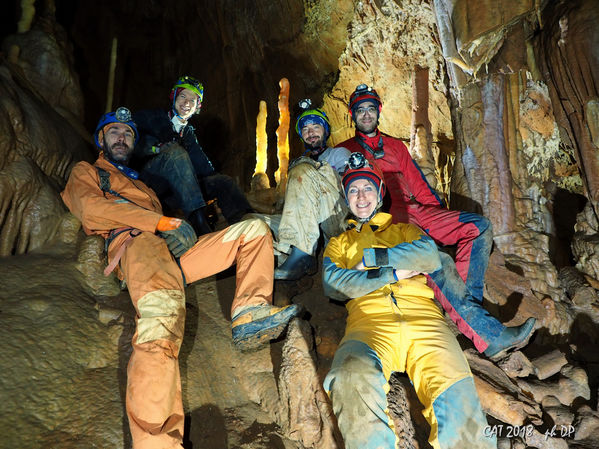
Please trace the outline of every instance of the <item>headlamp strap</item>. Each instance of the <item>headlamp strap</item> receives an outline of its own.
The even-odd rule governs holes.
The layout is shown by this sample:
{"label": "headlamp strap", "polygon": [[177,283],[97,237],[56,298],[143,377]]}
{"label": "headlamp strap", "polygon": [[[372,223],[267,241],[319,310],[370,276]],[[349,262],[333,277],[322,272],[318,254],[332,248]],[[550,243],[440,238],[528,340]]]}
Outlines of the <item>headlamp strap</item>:
{"label": "headlamp strap", "polygon": [[380,159],[384,157],[383,140],[381,135],[379,135],[378,148],[374,149],[367,145],[363,138],[357,133],[356,138],[357,141],[363,149],[373,155],[374,159]]}

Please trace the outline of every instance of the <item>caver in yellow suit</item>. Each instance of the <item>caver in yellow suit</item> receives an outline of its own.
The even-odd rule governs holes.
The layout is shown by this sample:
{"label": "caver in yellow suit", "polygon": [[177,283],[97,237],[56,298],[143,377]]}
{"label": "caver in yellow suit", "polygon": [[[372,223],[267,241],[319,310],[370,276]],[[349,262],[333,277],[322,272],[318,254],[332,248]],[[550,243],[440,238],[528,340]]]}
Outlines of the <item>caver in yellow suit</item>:
{"label": "caver in yellow suit", "polygon": [[[395,447],[397,440],[387,409],[388,378],[395,371],[407,373],[424,408],[424,414],[431,427],[429,442],[436,449],[496,448],[496,439],[484,437],[483,430],[487,423],[481,407],[468,364],[456,339],[448,327],[439,309],[433,301],[434,293],[427,285],[424,274],[397,281],[392,268],[428,272],[438,270],[441,265],[434,241],[412,224],[392,224],[391,214],[379,213],[360,228],[353,221],[354,228],[332,239],[325,250],[323,272],[325,292],[330,297],[349,301],[346,306],[349,313],[344,337],[334,357],[332,368],[325,380],[325,388],[330,394],[347,449],[390,449]],[[389,248],[389,266],[363,271],[351,269],[364,258],[375,255],[375,247],[381,259],[380,248]]]}
{"label": "caver in yellow suit", "polygon": [[[184,285],[214,274],[236,264],[237,282],[232,307],[234,341],[243,347],[245,336],[254,337],[254,342],[276,337],[286,323],[299,312],[295,306],[281,308],[271,307],[274,267],[272,241],[269,229],[262,221],[255,219],[240,222],[221,231],[205,235],[176,261],[163,238],[156,234],[157,225],[163,216],[161,206],[154,192],[135,177],[135,172],[101,155],[93,166],[86,162],[80,162],[74,166],[62,197],[71,212],[80,219],[87,234],[97,234],[107,239],[109,263],[120,256],[118,275],[126,280],[130,296],[137,313],[137,328],[132,341],[133,350],[128,367],[126,408],[135,449],[161,449],[182,448],[184,417],[182,403],[178,356],[184,331],[185,311]],[[264,321],[257,318],[259,314],[275,316],[280,325],[264,329]],[[100,170],[109,173],[110,194],[101,189]]]}
{"label": "caver in yellow suit", "polygon": [[347,449],[393,449],[398,442],[387,408],[388,381],[392,372],[397,371],[407,373],[424,408],[424,414],[431,427],[429,442],[436,449],[496,449],[496,438],[486,438],[484,432],[486,424],[469,367],[460,347],[433,300],[434,294],[424,275],[441,269],[441,262],[435,241],[413,224],[392,224],[392,215],[376,212],[381,206],[385,191],[383,175],[376,165],[371,165],[360,153],[351,153],[342,181],[346,200],[356,220],[350,220],[350,229],[337,237],[331,239],[324,252],[323,283],[327,296],[347,301],[348,316],[345,335],[334,357],[332,367],[325,379],[325,388],[329,393]]}

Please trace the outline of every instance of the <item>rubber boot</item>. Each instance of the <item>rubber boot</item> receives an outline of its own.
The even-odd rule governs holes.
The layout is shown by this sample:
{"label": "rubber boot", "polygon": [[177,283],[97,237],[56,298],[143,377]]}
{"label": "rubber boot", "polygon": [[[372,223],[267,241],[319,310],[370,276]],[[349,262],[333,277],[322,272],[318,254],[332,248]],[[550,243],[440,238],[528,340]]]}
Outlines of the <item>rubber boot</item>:
{"label": "rubber boot", "polygon": [[190,213],[188,218],[198,237],[202,235],[207,234],[213,232],[213,231],[208,222],[207,218],[205,214],[204,208],[198,208]]}
{"label": "rubber boot", "polygon": [[497,359],[504,355],[509,350],[524,346],[532,335],[536,321],[536,318],[531,317],[525,321],[522,325],[518,326],[505,328],[497,338],[493,341],[492,341],[484,352],[486,356],[493,359]]}
{"label": "rubber boot", "polygon": [[291,252],[283,264],[274,270],[274,279],[279,280],[297,280],[307,274],[315,274],[317,267],[317,263],[315,257],[309,254],[307,254],[293,246]]}

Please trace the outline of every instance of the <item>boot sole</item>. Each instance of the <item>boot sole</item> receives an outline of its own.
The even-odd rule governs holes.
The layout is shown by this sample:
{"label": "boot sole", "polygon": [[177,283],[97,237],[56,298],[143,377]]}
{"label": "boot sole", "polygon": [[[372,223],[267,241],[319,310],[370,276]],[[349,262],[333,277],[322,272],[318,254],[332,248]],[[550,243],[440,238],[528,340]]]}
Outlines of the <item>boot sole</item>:
{"label": "boot sole", "polygon": [[[303,306],[299,304],[293,304],[283,311],[275,315],[266,317],[260,320],[238,326],[232,329],[233,341],[236,347],[243,352],[253,351],[262,347],[270,341],[279,337],[293,318],[302,314],[305,310]],[[261,325],[265,320],[272,319],[273,316],[278,316],[274,325],[268,328],[261,328]],[[244,338],[238,334],[250,334]]]}

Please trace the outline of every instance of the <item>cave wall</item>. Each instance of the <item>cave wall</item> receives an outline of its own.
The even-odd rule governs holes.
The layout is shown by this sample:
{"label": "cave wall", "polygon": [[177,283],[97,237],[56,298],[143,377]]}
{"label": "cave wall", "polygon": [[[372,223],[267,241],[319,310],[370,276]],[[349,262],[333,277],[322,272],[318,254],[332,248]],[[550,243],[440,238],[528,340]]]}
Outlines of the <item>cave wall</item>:
{"label": "cave wall", "polygon": [[[24,74],[20,66],[7,63],[0,65],[0,256],[21,254],[39,249],[53,240],[59,231],[62,214],[66,209],[59,196],[74,163],[83,159],[91,160],[94,154],[76,126],[71,125],[68,118],[59,114],[57,107],[44,98]],[[36,84],[50,91],[63,87],[63,80],[56,83]],[[49,53],[53,52],[54,46],[48,42],[51,49]]]}
{"label": "cave wall", "polygon": [[544,31],[538,38],[537,52],[539,60],[539,68],[548,86],[561,138],[565,145],[570,148],[579,168],[585,194],[591,202],[596,214],[598,213],[599,189],[599,92],[598,84],[599,62],[599,35],[595,25],[599,19],[599,8],[596,2],[585,0],[577,0],[572,2],[550,2],[542,15]]}
{"label": "cave wall", "polygon": [[[556,267],[568,266],[571,252],[560,240],[564,235],[559,214],[577,215],[581,208],[578,199],[584,188],[580,175],[585,171],[584,164],[576,164],[574,147],[563,142],[554,113],[555,90],[541,69],[547,62],[543,55],[544,49],[552,48],[544,43],[552,33],[550,24],[543,20],[543,4],[538,2],[505,2],[488,8],[474,9],[463,8],[464,1],[437,1],[435,5],[438,19],[444,32],[442,37],[443,51],[448,63],[454,111],[456,137],[456,157],[451,189],[453,207],[482,212],[491,219],[494,229],[494,240],[497,248],[525,273],[540,298],[547,294],[557,302],[564,293],[559,286]],[[503,11],[500,19],[490,12],[497,6]],[[556,22],[563,19],[550,13],[548,18]],[[566,45],[577,46],[576,40],[570,40]],[[553,64],[557,73],[565,70]],[[573,224],[571,220],[568,225],[572,230]]]}

